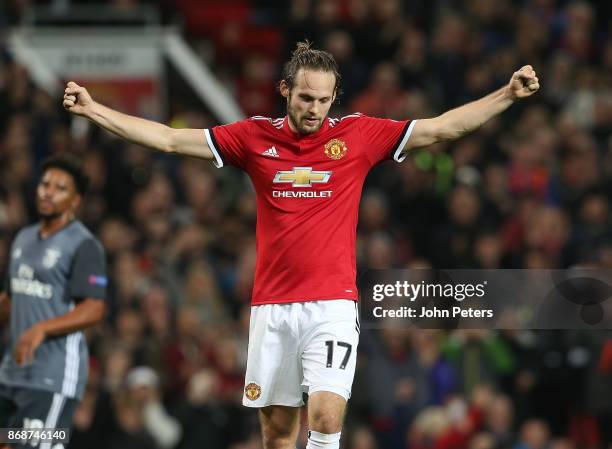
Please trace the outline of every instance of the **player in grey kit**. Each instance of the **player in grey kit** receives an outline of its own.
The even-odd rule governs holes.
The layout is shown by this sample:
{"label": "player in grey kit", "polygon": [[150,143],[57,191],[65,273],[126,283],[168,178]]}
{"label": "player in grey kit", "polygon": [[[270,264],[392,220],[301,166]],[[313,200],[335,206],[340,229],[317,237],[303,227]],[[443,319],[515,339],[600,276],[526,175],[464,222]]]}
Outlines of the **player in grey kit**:
{"label": "player in grey kit", "polygon": [[[48,159],[43,165],[36,200],[40,222],[22,229],[12,243],[5,285],[0,297],[0,327],[10,318],[10,333],[8,345],[0,366],[0,428],[26,429],[71,427],[74,410],[84,391],[87,377],[88,352],[82,330],[102,320],[105,312],[106,272],[104,252],[99,242],[74,215],[88,184],[88,180],[77,161],[65,155]],[[61,449],[62,444],[30,441],[28,447]],[[26,447],[17,442],[14,447]]]}

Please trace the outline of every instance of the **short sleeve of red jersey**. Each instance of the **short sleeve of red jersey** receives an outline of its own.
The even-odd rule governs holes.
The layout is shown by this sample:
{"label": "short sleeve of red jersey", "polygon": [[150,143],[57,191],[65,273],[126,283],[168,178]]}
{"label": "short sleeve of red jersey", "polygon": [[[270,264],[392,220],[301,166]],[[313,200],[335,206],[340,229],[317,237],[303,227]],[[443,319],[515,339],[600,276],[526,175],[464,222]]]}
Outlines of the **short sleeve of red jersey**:
{"label": "short sleeve of red jersey", "polygon": [[249,120],[242,120],[231,124],[218,126],[211,129],[204,129],[207,142],[214,156],[214,163],[219,169],[225,165],[233,165],[241,168],[245,168],[247,154],[246,150],[250,135],[250,124]]}
{"label": "short sleeve of red jersey", "polygon": [[416,120],[412,120],[398,121],[389,119],[375,118],[363,115],[358,119],[359,127],[366,150],[366,154],[372,165],[391,158],[397,162],[401,162],[406,158],[406,154],[401,152],[409,139]]}

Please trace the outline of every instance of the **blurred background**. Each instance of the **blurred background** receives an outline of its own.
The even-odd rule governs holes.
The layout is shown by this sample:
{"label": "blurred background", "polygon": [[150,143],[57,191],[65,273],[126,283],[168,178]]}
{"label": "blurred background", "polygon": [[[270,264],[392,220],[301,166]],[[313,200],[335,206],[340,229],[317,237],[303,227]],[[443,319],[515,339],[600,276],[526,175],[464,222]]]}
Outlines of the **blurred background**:
{"label": "blurred background", "polygon": [[[18,229],[36,219],[33,199],[40,161],[48,155],[70,150],[83,156],[93,185],[80,216],[106,247],[110,280],[107,322],[87,332],[91,353],[88,390],[76,413],[71,448],[260,449],[256,411],[240,406],[246,357],[250,295],[255,261],[255,198],[248,179],[234,168],[219,170],[202,161],[161,155],[127,143],[71,117],[60,108],[64,81],[82,81],[96,99],[114,107],[181,127],[205,128],[251,115],[284,116],[284,105],[276,91],[281,66],[297,40],[308,38],[335,56],[342,70],[344,91],[331,115],[358,112],[397,119],[431,117],[501,87],[524,63],[534,65],[542,86],[540,92],[459,141],[416,152],[402,164],[384,163],[369,174],[363,194],[357,243],[358,268],[565,268],[576,264],[612,268],[612,231],[609,200],[612,190],[612,5],[609,1],[513,0],[149,0],[116,0],[100,3],[70,0],[3,0],[0,4],[0,269],[6,267],[8,246]],[[362,332],[356,377],[341,445],[346,449],[612,449],[612,333],[607,331],[457,331],[391,330]],[[301,433],[298,448],[306,446]]]}

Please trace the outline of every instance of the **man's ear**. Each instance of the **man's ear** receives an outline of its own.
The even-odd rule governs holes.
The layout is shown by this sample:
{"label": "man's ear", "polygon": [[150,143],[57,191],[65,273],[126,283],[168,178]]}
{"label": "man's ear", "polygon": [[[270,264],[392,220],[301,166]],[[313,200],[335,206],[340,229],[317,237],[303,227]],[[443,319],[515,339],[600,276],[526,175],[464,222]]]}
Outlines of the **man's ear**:
{"label": "man's ear", "polygon": [[282,96],[288,99],[290,94],[290,89],[288,83],[287,84],[286,80],[281,80],[279,84],[279,90]]}

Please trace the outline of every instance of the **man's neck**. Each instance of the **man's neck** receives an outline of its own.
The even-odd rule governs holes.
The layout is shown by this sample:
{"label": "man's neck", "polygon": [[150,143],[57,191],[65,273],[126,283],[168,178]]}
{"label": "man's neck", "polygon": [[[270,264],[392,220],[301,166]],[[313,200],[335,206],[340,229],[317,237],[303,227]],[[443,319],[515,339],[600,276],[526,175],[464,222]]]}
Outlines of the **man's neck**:
{"label": "man's neck", "polygon": [[293,132],[297,134],[302,135],[294,123],[290,115],[287,115],[287,122],[290,130]]}
{"label": "man's neck", "polygon": [[74,218],[73,214],[66,213],[61,215],[57,217],[49,218],[42,218],[40,226],[40,237],[44,239],[55,233],[69,224]]}

